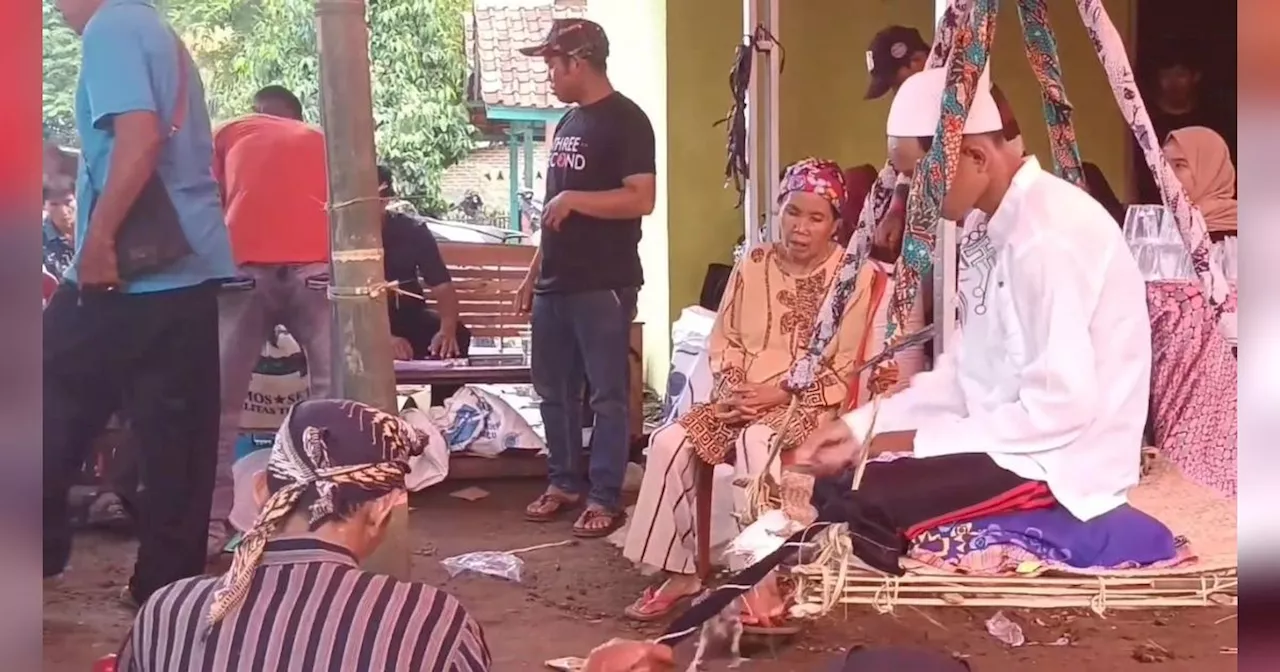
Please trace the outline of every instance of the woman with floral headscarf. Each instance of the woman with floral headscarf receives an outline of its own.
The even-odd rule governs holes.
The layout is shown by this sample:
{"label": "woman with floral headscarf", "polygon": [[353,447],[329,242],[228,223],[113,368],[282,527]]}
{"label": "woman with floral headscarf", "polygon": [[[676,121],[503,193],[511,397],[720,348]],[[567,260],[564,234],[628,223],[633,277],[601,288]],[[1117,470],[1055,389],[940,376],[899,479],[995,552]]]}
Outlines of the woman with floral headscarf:
{"label": "woman with floral headscarf", "polygon": [[[710,402],[695,405],[677,421],[658,430],[651,439],[644,479],[623,552],[630,561],[665,569],[672,577],[660,586],[649,590],[625,611],[633,620],[652,621],[668,615],[682,599],[701,591],[695,565],[694,508],[696,462],[715,466],[732,460],[737,477],[752,475],[764,467],[775,435],[782,431],[788,444],[801,442],[824,418],[834,416],[844,400],[847,382],[866,339],[867,296],[859,290],[849,302],[843,319],[814,385],[794,392],[783,386],[789,370],[810,342],[815,318],[843,256],[835,238],[847,194],[841,169],[830,161],[807,159],[790,166],[783,176],[779,200],[782,241],[762,244],[747,251],[732,273],[709,339],[709,355],[714,384]],[[744,623],[765,628],[783,615],[783,602],[774,583],[767,580],[749,598]],[[737,535],[737,524],[725,517],[713,521],[712,541]],[[734,487],[735,510],[745,509],[743,489]],[[788,412],[794,398],[797,411]]]}

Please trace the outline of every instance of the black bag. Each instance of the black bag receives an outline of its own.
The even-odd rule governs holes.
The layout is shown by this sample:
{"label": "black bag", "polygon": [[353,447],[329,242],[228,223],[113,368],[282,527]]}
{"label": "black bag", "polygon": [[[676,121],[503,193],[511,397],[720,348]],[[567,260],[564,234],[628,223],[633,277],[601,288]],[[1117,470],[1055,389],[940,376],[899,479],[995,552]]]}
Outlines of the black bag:
{"label": "black bag", "polygon": [[[158,172],[154,171],[128,210],[117,232],[116,249],[119,277],[125,281],[161,271],[189,255],[193,252],[182,226],[177,210]],[[173,138],[181,128],[186,118],[188,87],[188,52],[182,40],[174,33],[178,58],[178,82],[177,97],[168,138]]]}

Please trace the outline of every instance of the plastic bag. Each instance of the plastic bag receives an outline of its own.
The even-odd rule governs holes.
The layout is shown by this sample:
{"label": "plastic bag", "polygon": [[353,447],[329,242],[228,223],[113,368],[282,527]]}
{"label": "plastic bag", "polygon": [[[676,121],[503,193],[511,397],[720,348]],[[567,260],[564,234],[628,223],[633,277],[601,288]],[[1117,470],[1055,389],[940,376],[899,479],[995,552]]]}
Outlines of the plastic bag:
{"label": "plastic bag", "polygon": [[465,571],[471,571],[509,580],[517,583],[521,582],[521,575],[524,563],[520,558],[510,552],[492,551],[481,551],[468,553],[443,559],[441,564],[449,574],[450,578],[455,577]]}
{"label": "plastic bag", "polygon": [[1025,643],[1025,636],[1020,626],[1006,617],[1002,612],[998,612],[986,622],[986,629],[991,635],[1010,647],[1019,647]]}

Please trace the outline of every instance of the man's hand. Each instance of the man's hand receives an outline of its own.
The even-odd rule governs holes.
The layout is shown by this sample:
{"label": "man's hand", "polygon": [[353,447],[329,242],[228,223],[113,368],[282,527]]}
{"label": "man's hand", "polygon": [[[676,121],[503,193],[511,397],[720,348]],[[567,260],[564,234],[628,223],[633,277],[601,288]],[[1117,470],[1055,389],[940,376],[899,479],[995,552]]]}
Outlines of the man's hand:
{"label": "man's hand", "polygon": [[519,287],[512,301],[512,304],[516,314],[527,314],[531,313],[533,296],[534,280],[530,277],[526,277]]}
{"label": "man's hand", "polygon": [[861,460],[863,447],[843,420],[838,418],[828,421],[817,429],[795,451],[795,466],[806,466],[817,475],[831,475],[839,472],[846,466]]}
{"label": "man's hand", "polygon": [[456,329],[449,325],[443,325],[433,338],[429,346],[429,351],[432,356],[442,359],[447,359],[457,357],[460,351],[456,335]]}
{"label": "man's hand", "polygon": [[670,647],[655,643],[614,639],[592,650],[584,666],[583,672],[663,672],[674,669],[673,653]]}
{"label": "man's hand", "polygon": [[552,231],[559,231],[561,224],[575,208],[572,206],[573,192],[566,191],[558,194],[545,204],[541,217],[542,226]]}
{"label": "man's hand", "polygon": [[407,339],[394,336],[391,339],[391,348],[394,360],[407,361],[414,359],[412,345]]}
{"label": "man's hand", "polygon": [[878,433],[869,443],[867,450],[868,459],[874,458],[883,454],[902,453],[911,453],[914,449],[914,440],[916,433],[913,429],[909,431],[901,431]]}
{"label": "man's hand", "polygon": [[123,283],[120,277],[114,241],[93,233],[92,228],[85,239],[77,265],[77,280],[81,287],[108,291],[118,289]]}

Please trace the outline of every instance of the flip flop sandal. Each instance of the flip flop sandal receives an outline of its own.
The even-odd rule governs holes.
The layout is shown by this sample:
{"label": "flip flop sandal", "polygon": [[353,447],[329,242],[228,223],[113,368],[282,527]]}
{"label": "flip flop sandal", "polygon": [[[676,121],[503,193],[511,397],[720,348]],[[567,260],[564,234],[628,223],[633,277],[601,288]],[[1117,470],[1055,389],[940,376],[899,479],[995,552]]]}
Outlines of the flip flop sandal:
{"label": "flip flop sandal", "polygon": [[693,595],[682,595],[671,597],[660,594],[660,586],[646,588],[642,596],[624,609],[624,614],[631,620],[646,623],[664,619],[676,611],[686,602],[692,599]]}
{"label": "flip flop sandal", "polygon": [[[611,512],[592,509],[587,509],[573,526],[572,533],[575,537],[588,539],[608,537],[626,522],[626,514],[622,512]],[[610,523],[601,527],[595,527],[590,524],[594,521],[603,518],[608,519]]]}
{"label": "flip flop sandal", "polygon": [[577,508],[581,501],[570,499],[560,495],[545,493],[537,498],[533,503],[526,507],[524,515],[526,521],[543,523],[556,521],[565,511]]}

